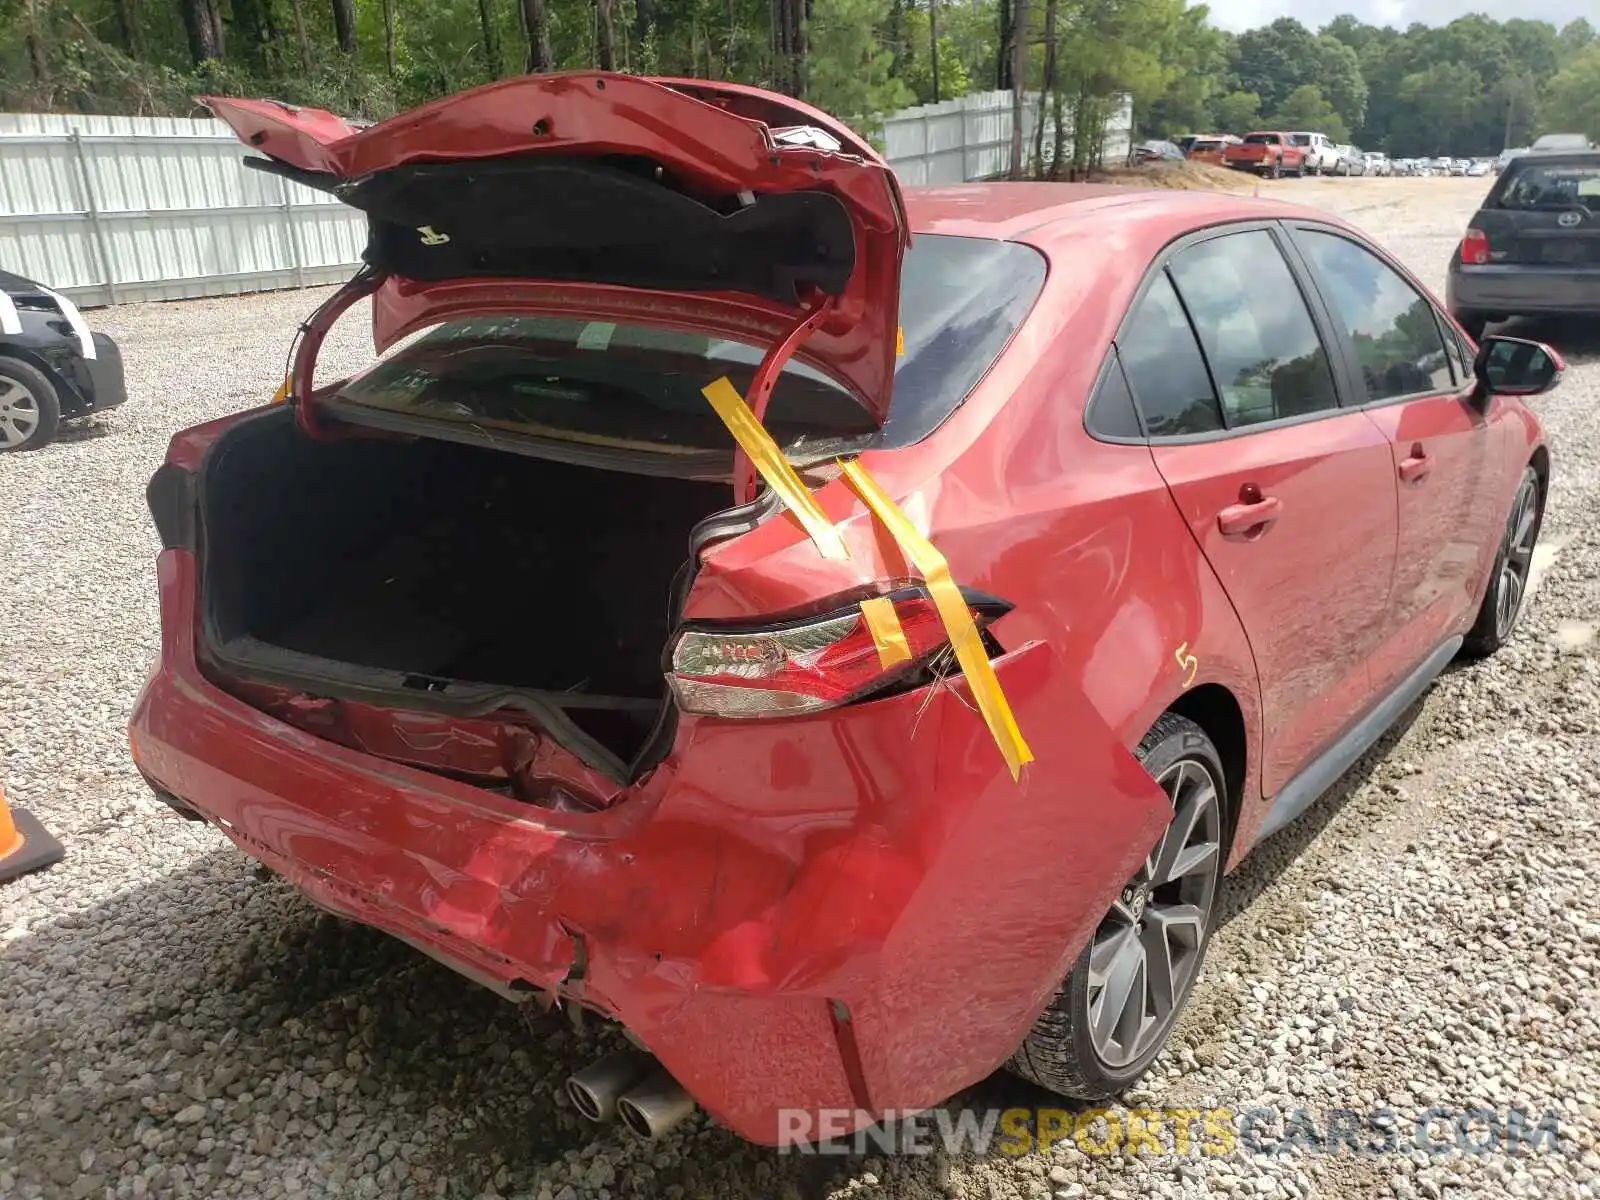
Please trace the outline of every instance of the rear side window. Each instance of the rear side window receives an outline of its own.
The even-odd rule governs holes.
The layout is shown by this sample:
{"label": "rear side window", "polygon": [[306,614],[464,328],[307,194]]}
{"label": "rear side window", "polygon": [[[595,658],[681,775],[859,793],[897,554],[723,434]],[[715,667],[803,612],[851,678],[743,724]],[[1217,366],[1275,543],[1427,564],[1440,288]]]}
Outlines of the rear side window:
{"label": "rear side window", "polygon": [[1600,212],[1600,156],[1591,162],[1563,163],[1540,162],[1524,159],[1514,160],[1509,169],[1511,173],[1502,187],[1496,207],[1514,210],[1584,208],[1591,212]]}
{"label": "rear side window", "polygon": [[1338,406],[1328,357],[1301,292],[1272,235],[1261,229],[1215,237],[1178,253],[1169,270],[1190,314],[1218,389],[1229,428],[1303,416]]}
{"label": "rear side window", "polygon": [[1130,315],[1116,348],[1149,436],[1164,437],[1215,432],[1224,428],[1220,408],[1193,330],[1166,273],[1159,273]]}
{"label": "rear side window", "polygon": [[1294,235],[1317,270],[1335,317],[1345,329],[1351,341],[1369,401],[1451,389],[1454,382],[1434,307],[1386,263],[1356,243],[1331,233],[1301,229]]}
{"label": "rear side window", "polygon": [[[725,374],[744,392],[767,348],[694,332],[584,318],[508,315],[455,321],[440,325],[342,386],[336,398],[346,404],[561,441],[682,456],[726,453],[730,437],[699,389]],[[1045,281],[1045,261],[1037,251],[1018,242],[919,234],[904,257],[899,314],[904,352],[897,360],[891,411],[881,433],[859,403],[819,371],[795,360],[785,367],[770,399],[764,423],[785,451],[799,459],[852,450],[910,445],[931,433],[958,407],[996,360],[1030,311]]]}

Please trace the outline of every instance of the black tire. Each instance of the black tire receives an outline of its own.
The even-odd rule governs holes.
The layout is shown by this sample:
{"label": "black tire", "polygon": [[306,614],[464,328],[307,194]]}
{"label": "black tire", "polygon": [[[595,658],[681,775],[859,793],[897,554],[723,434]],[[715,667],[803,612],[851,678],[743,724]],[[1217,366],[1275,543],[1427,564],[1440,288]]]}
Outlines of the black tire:
{"label": "black tire", "polygon": [[[1542,525],[1546,487],[1535,468],[1530,464],[1524,470],[1505,522],[1493,565],[1476,619],[1463,644],[1461,656],[1471,659],[1484,658],[1496,652],[1510,639],[1524,610],[1533,554]],[[1524,498],[1531,498],[1531,511],[1524,507]],[[1509,599],[1509,612],[1502,611]]]}
{"label": "black tire", "polygon": [[1276,180],[1281,177],[1281,160],[1275,160],[1268,169],[1267,176],[1269,179]]}
{"label": "black tire", "polygon": [[[1189,960],[1192,965],[1164,1024],[1153,1031],[1151,1044],[1129,1062],[1111,1066],[1096,1049],[1089,1027],[1091,1006],[1090,957],[1100,932],[1106,928],[1132,889],[1131,883],[1069,971],[1056,996],[1040,1016],[1007,1065],[1008,1070],[1066,1098],[1095,1101],[1117,1096],[1144,1075],[1163,1048],[1197,979],[1215,921],[1217,892],[1221,878],[1220,867],[1226,853],[1226,778],[1215,746],[1198,724],[1178,714],[1166,713],[1151,727],[1135,753],[1152,778],[1160,779],[1183,764],[1202,765],[1216,788],[1215,810],[1216,862],[1201,908],[1205,915],[1200,936]],[[1140,899],[1136,915],[1145,913],[1145,900]],[[1156,910],[1152,894],[1150,914]]]}
{"label": "black tire", "polygon": [[[60,423],[60,404],[55,386],[47,376],[30,364],[12,357],[0,356],[0,452],[35,450],[44,447],[54,436]],[[20,415],[25,402],[32,421],[25,431]],[[12,416],[14,403],[19,416],[14,422]],[[18,399],[19,393],[27,396],[26,400]]]}

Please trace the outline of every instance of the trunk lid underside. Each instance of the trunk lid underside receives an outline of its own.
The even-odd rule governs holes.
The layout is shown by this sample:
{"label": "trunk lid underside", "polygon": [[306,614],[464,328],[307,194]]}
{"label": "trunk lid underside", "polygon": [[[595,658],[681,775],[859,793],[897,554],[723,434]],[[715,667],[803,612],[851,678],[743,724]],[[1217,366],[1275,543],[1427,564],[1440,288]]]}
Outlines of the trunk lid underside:
{"label": "trunk lid underside", "polygon": [[853,133],[806,105],[730,85],[582,73],[527,77],[479,87],[361,130],[326,112],[265,101],[206,98],[205,103],[266,159],[249,162],[334,195],[368,214],[367,266],[381,278],[373,298],[374,339],[380,351],[409,333],[448,318],[491,313],[586,310],[771,345],[826,300],[828,312],[795,353],[849,391],[881,424],[887,414],[895,360],[900,264],[908,239],[899,191],[889,167]]}

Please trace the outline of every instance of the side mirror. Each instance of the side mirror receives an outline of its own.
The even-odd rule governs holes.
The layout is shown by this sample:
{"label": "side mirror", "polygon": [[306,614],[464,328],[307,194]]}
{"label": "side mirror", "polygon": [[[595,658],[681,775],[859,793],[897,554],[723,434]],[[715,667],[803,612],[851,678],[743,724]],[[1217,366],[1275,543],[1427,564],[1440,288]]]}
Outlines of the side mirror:
{"label": "side mirror", "polygon": [[1559,383],[1565,368],[1563,359],[1552,347],[1533,340],[1490,334],[1482,339],[1473,367],[1477,382],[1476,397],[1485,406],[1492,395],[1532,396],[1549,391]]}

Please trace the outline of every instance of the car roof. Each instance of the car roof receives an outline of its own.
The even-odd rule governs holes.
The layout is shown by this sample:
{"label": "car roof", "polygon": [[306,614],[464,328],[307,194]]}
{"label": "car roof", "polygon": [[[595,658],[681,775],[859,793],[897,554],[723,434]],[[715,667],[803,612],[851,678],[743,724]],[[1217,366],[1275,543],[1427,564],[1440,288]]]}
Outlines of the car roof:
{"label": "car roof", "polygon": [[912,234],[937,234],[1021,241],[1045,249],[1062,234],[1114,234],[1121,245],[1136,240],[1147,245],[1149,255],[1186,230],[1232,221],[1302,218],[1335,225],[1344,224],[1326,212],[1301,205],[1237,194],[1173,189],[1140,189],[1114,185],[1015,182],[999,182],[905,189],[904,194]]}

